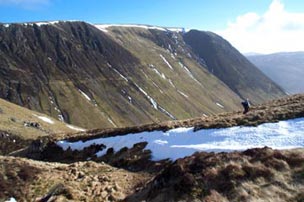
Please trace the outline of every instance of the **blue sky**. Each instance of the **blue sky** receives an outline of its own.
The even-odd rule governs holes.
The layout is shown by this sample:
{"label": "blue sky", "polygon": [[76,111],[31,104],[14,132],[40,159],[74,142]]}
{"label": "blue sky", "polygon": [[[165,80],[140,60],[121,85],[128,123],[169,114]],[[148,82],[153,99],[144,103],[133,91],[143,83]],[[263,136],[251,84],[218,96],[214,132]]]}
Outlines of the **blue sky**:
{"label": "blue sky", "polygon": [[[64,0],[0,0],[0,22],[7,22],[41,21],[48,20],[82,20],[94,23],[133,23],[148,24],[164,26],[177,26],[209,30],[224,29],[228,21],[231,21],[241,14],[252,11],[260,13],[264,12],[272,0]],[[299,3],[300,1],[294,1]]]}
{"label": "blue sky", "polygon": [[[304,17],[304,0],[0,0],[0,22],[6,23],[57,20],[81,20],[93,23],[111,23],[146,24],[162,26],[173,26],[213,31],[223,36],[239,49],[243,52],[274,52],[280,49],[270,50],[264,50],[252,49],[244,41],[242,45],[237,45],[242,37],[239,33],[247,34],[246,40],[258,40],[253,37],[253,34],[262,36],[267,30],[263,30],[266,25],[272,25],[276,19],[267,17],[271,10],[271,6],[275,4],[272,14],[275,15],[279,14],[283,21],[280,26],[280,31],[284,31],[285,27],[289,27],[294,29],[303,28],[304,34],[304,22],[298,19]],[[270,34],[279,33],[277,28],[270,30]],[[288,22],[282,18],[288,15]],[[281,8],[283,5],[283,12],[278,13]],[[246,26],[251,23],[251,26]],[[265,26],[264,22],[267,22]]]}

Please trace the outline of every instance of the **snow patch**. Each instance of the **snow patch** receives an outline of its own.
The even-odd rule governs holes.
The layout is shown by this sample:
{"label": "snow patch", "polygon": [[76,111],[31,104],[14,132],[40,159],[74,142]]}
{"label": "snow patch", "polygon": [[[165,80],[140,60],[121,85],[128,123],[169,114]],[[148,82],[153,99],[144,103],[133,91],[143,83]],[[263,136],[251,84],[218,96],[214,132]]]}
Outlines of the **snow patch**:
{"label": "snow patch", "polygon": [[50,124],[54,124],[54,121],[49,118],[44,116],[40,116],[35,114],[32,115],[40,119],[45,122]]}
{"label": "snow patch", "polygon": [[154,143],[156,144],[163,145],[168,144],[168,141],[162,140],[158,139],[160,140],[155,140]]}
{"label": "snow patch", "polygon": [[160,56],[167,65],[169,68],[173,70],[173,68],[170,64],[162,54],[160,54]]}
{"label": "snow patch", "polygon": [[124,76],[117,70],[114,68],[113,69],[118,75],[119,73],[119,76],[127,82],[128,82],[128,79]]}
{"label": "snow patch", "polygon": [[202,84],[197,80],[189,69],[184,65],[180,62],[179,61],[179,65],[185,70],[189,77],[190,77],[196,82],[200,85],[202,86]]}
{"label": "snow patch", "polygon": [[137,88],[145,95],[150,102],[152,104],[153,108],[157,110],[158,109],[158,105],[156,101],[150,96],[149,96],[147,92],[146,92],[140,87],[135,83],[134,83]]}
{"label": "snow patch", "polygon": [[162,73],[157,69],[156,68],[154,65],[150,64],[149,66],[155,73],[156,71],[156,75],[157,73],[161,78],[166,79],[166,75],[165,77],[164,73]]}
{"label": "snow patch", "polygon": [[85,129],[75,126],[67,124],[66,125],[67,127],[74,130],[79,131],[83,131],[81,132],[85,131]]}
{"label": "snow patch", "polygon": [[160,92],[162,95],[164,93],[158,85],[153,81],[152,82],[152,83]]}
{"label": "snow patch", "polygon": [[132,97],[131,96],[127,96],[130,103],[132,103]]}
{"label": "snow patch", "polygon": [[17,202],[15,198],[13,197],[9,198],[11,199],[4,201],[7,202]]}
{"label": "snow patch", "polygon": [[89,96],[79,89],[77,90],[89,101],[91,101],[91,98]]}
{"label": "snow patch", "polygon": [[176,120],[176,117],[174,116],[162,107],[160,105],[159,107],[160,111],[170,117],[171,119]]}
{"label": "snow patch", "polygon": [[58,117],[59,120],[63,122],[64,122],[64,118],[62,114],[59,114]]}
{"label": "snow patch", "polygon": [[147,141],[148,143],[145,149],[151,149],[153,160],[159,160],[168,158],[175,159],[188,156],[198,151],[220,152],[224,151],[229,152],[237,150],[245,150],[251,148],[263,147],[267,146],[276,149],[283,149],[300,148],[304,147],[304,118],[292,119],[294,120],[281,121],[277,123],[268,123],[262,124],[256,127],[250,127],[238,126],[229,128],[217,129],[205,129],[194,131],[193,128],[179,128],[170,130],[165,132],[161,131],[143,132],[112,137],[94,139],[84,142],[80,141],[76,142],[58,141],[57,145],[61,147],[65,150],[70,147],[73,150],[81,150],[93,144],[104,144],[107,148],[97,153],[97,156],[101,156],[106,153],[107,149],[112,148],[117,152],[124,147],[132,148],[134,144]]}
{"label": "snow patch", "polygon": [[116,127],[116,125],[110,117],[107,118],[110,123],[115,127]]}
{"label": "snow patch", "polygon": [[172,81],[171,79],[168,80],[170,84],[173,88],[177,88],[176,87]]}
{"label": "snow patch", "polygon": [[224,106],[217,102],[216,101],[216,105],[220,107],[220,108],[224,108]]}
{"label": "snow patch", "polygon": [[189,96],[182,92],[183,91],[177,90],[177,92],[186,98],[189,98]]}

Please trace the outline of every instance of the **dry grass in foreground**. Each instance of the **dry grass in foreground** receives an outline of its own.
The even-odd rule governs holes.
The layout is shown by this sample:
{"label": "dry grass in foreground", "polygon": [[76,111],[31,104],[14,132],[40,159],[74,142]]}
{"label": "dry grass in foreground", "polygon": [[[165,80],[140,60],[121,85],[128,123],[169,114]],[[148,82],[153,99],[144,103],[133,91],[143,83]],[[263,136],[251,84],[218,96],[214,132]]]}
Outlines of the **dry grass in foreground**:
{"label": "dry grass in foreground", "polygon": [[0,156],[0,201],[4,201],[13,196],[19,202],[38,201],[45,197],[46,199],[50,195],[51,199],[45,201],[61,202],[66,201],[85,201],[89,202],[94,201],[98,202],[115,201],[119,201],[123,199],[128,195],[132,194],[136,189],[144,184],[151,176],[145,173],[134,173],[121,169],[115,168],[103,163],[97,163],[89,161],[70,164],[50,163],[36,161],[19,158]]}
{"label": "dry grass in foreground", "polygon": [[258,201],[281,202],[300,202],[304,201],[304,157],[303,149],[299,150],[281,151],[268,148],[252,149],[243,152],[221,153],[214,153],[198,152],[191,156],[179,159],[168,167],[152,181],[145,186],[142,190],[128,197],[128,202],[140,201],[159,202],[166,201],[168,202],[181,201],[193,202],[191,201],[218,202],[234,201],[241,202],[246,201],[251,202]]}

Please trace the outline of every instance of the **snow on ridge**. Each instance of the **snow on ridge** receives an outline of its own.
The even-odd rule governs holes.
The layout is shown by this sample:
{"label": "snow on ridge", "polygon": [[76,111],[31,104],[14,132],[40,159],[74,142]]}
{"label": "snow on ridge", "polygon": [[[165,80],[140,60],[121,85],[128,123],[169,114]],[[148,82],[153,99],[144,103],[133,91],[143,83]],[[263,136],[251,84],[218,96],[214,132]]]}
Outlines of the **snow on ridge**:
{"label": "snow on ridge", "polygon": [[112,27],[119,27],[136,28],[149,29],[153,29],[163,31],[167,31],[167,29],[163,27],[155,26],[146,25],[134,24],[95,24],[95,28],[96,27],[101,30],[107,32],[108,32],[107,28]]}
{"label": "snow on ridge", "polygon": [[160,56],[167,65],[169,68],[173,70],[173,68],[170,64],[162,54],[160,54]]}
{"label": "snow on ridge", "polygon": [[54,121],[49,118],[44,116],[40,116],[35,114],[32,115],[40,119],[45,122],[50,124],[54,124]]}
{"label": "snow on ridge", "polygon": [[183,32],[184,33],[185,32],[185,28],[179,27],[167,27],[166,29],[173,32]]}
{"label": "snow on ridge", "polygon": [[108,32],[107,28],[112,27],[120,27],[135,28],[150,29],[164,31],[176,32],[180,32],[184,33],[189,31],[191,29],[187,29],[180,27],[165,27],[149,25],[139,24],[94,24],[94,26],[103,31]]}
{"label": "snow on ridge", "polygon": [[216,129],[205,129],[194,131],[193,128],[179,128],[170,130],[165,132],[161,131],[142,132],[112,137],[94,139],[84,142],[80,141],[76,142],[58,141],[57,145],[61,147],[65,150],[70,147],[73,150],[81,150],[93,144],[104,144],[107,148],[95,154],[98,156],[104,155],[109,148],[113,148],[116,152],[125,147],[131,148],[134,144],[147,141],[148,143],[145,149],[151,150],[153,160],[159,160],[169,158],[173,160],[191,155],[195,152],[199,151],[220,152],[224,151],[229,152],[238,150],[240,151],[252,148],[264,147],[267,146],[276,149],[304,148],[304,117],[290,120],[282,121],[275,123],[268,123],[262,124],[256,127],[238,126],[228,128]]}
{"label": "snow on ridge", "polygon": [[108,32],[107,28],[110,27],[108,25],[98,24],[93,26],[97,27],[96,28],[104,32]]}
{"label": "snow on ridge", "polygon": [[31,24],[36,24],[38,26],[46,25],[50,25],[51,23],[51,25],[59,23],[59,21],[47,21],[43,22],[36,22]]}

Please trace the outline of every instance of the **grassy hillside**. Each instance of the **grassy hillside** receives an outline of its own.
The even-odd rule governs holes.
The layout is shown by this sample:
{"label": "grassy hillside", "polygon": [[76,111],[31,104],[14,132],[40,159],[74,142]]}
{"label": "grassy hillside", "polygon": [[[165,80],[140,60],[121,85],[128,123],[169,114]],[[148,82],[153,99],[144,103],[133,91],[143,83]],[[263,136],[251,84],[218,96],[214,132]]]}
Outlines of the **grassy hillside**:
{"label": "grassy hillside", "polygon": [[51,136],[57,133],[70,133],[80,131],[84,129],[64,123],[46,115],[35,111],[32,111],[1,99],[0,100],[0,154],[7,154],[18,149],[28,146],[31,142],[31,141],[43,136]]}
{"label": "grassy hillside", "polygon": [[27,109],[6,101],[0,98],[0,131],[4,131],[26,139],[35,139],[42,136],[51,135],[57,133],[61,133],[76,132],[82,129],[75,126],[66,124],[53,118],[41,113]]}
{"label": "grassy hillside", "polygon": [[222,82],[203,68],[193,59],[194,55],[189,51],[182,38],[180,33],[164,30],[128,27],[110,27],[105,31],[100,29],[96,26],[82,22],[61,22],[53,24],[46,24],[39,26],[35,24],[12,24],[7,27],[0,25],[0,35],[3,44],[0,48],[0,97],[25,107],[39,111],[66,122],[87,128],[106,128],[131,126],[167,120],[182,119],[234,110],[239,106],[240,98]]}

